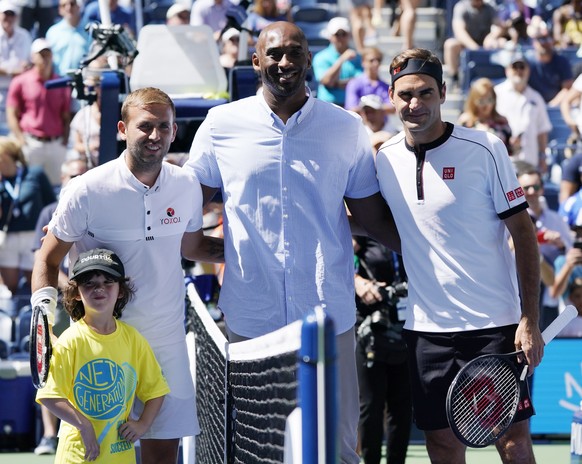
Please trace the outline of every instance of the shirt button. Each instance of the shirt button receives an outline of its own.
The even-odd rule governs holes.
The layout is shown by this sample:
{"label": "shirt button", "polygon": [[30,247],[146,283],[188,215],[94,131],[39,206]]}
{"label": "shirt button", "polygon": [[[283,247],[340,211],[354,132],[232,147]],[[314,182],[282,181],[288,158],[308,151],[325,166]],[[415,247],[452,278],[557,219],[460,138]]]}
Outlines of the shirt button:
{"label": "shirt button", "polygon": [[150,211],[147,211],[148,216],[150,213]]}
{"label": "shirt button", "polygon": [[148,225],[147,230],[151,230],[151,226],[149,226]]}

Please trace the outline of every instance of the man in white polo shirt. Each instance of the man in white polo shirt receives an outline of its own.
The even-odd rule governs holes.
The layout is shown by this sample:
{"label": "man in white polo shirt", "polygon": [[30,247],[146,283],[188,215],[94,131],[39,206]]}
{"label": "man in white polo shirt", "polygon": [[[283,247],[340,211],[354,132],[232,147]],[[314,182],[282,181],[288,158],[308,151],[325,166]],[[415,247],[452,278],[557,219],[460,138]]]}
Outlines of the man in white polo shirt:
{"label": "man in white polo shirt", "polygon": [[[179,167],[163,161],[176,134],[175,109],[171,99],[159,89],[146,88],[132,92],[125,100],[118,128],[121,138],[127,142],[127,149],[116,159],[97,167],[70,181],[62,195],[36,260],[33,272],[32,305],[44,304],[52,317],[56,303],[58,270],[61,262],[74,243],[77,254],[95,247],[107,247],[119,255],[136,290],[135,298],[124,309],[123,320],[138,329],[151,345],[162,368],[171,390],[147,434],[140,440],[141,463],[177,463],[179,438],[199,433],[193,383],[190,374],[185,338],[184,315],[184,288],[181,255],[189,259],[210,262],[223,261],[222,240],[203,236],[202,228],[202,197],[199,183]],[[138,404],[136,413],[140,415],[143,405]]]}
{"label": "man in white polo shirt", "polygon": [[[427,449],[432,462],[459,464],[465,463],[465,445],[457,440],[447,421],[445,399],[454,376],[467,361],[485,353],[502,353],[523,349],[531,371],[542,359],[544,343],[538,326],[539,308],[539,255],[536,237],[525,199],[503,142],[488,132],[464,128],[442,121],[440,107],[446,99],[446,87],[442,79],[442,64],[430,50],[410,49],[394,57],[390,67],[391,78],[390,98],[404,127],[403,131],[386,142],[377,154],[376,166],[381,192],[391,209],[402,241],[402,254],[409,280],[408,302],[404,334],[409,353],[414,412],[417,426],[425,432]],[[528,419],[534,412],[528,392],[524,389],[516,420],[496,444],[505,462],[534,462]],[[514,240],[515,256],[511,253],[507,238],[508,230]]]}

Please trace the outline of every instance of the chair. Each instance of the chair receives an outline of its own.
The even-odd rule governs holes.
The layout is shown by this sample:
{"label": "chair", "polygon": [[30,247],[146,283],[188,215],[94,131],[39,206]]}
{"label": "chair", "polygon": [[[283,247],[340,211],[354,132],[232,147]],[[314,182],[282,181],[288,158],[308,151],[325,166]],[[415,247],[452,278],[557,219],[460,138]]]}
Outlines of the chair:
{"label": "chair", "polygon": [[229,73],[228,86],[230,94],[230,100],[232,101],[251,96],[256,94],[259,82],[259,78],[253,66],[245,65],[237,65],[230,69]]}
{"label": "chair", "polygon": [[571,128],[564,121],[559,107],[547,107],[548,116],[552,125],[552,129],[548,136],[547,155],[549,168],[553,165],[561,165],[564,160],[568,157],[567,153],[569,150],[570,154],[576,150],[576,146],[569,143],[568,140],[572,132]]}
{"label": "chair", "polygon": [[461,52],[460,59],[460,64],[459,75],[462,92],[465,94],[469,91],[472,81],[478,78],[486,77],[494,81],[498,81],[505,78],[505,69],[502,65],[495,62],[492,58],[495,52],[490,50],[481,49],[477,50],[471,50],[465,49]]}
{"label": "chair", "polygon": [[28,351],[28,340],[30,332],[30,327],[32,316],[32,307],[28,305],[21,308],[16,319],[15,324],[15,340],[14,344],[16,349],[19,351],[23,351],[23,345],[26,345],[26,349],[24,351]]}

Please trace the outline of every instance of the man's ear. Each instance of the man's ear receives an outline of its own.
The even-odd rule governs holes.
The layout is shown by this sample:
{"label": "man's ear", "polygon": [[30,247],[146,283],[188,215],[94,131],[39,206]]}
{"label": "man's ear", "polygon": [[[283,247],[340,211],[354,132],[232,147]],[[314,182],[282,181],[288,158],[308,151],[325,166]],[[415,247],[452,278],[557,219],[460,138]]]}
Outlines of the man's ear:
{"label": "man's ear", "polygon": [[122,140],[126,140],[127,137],[126,132],[126,127],[123,121],[118,121],[118,122],[117,126],[119,135]]}

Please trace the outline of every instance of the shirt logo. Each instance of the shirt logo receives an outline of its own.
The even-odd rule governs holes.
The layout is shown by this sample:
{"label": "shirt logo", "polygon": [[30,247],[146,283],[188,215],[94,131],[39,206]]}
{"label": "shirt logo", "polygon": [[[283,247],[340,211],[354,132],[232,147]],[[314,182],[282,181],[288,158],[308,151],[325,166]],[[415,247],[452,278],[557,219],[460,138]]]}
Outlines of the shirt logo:
{"label": "shirt logo", "polygon": [[444,167],[443,169],[442,176],[443,180],[453,180],[455,176],[455,168],[453,167]]}
{"label": "shirt logo", "polygon": [[514,191],[518,199],[519,198],[523,196],[524,196],[524,192],[522,188],[523,187],[519,187],[514,190]]}
{"label": "shirt logo", "polygon": [[170,207],[169,206],[166,210],[166,216],[168,217],[160,219],[160,225],[166,225],[179,223],[182,221],[181,220],[180,216],[175,217],[175,212],[174,208]]}
{"label": "shirt logo", "polygon": [[510,191],[505,193],[507,198],[510,202],[515,200],[516,199],[516,195],[514,191]]}

